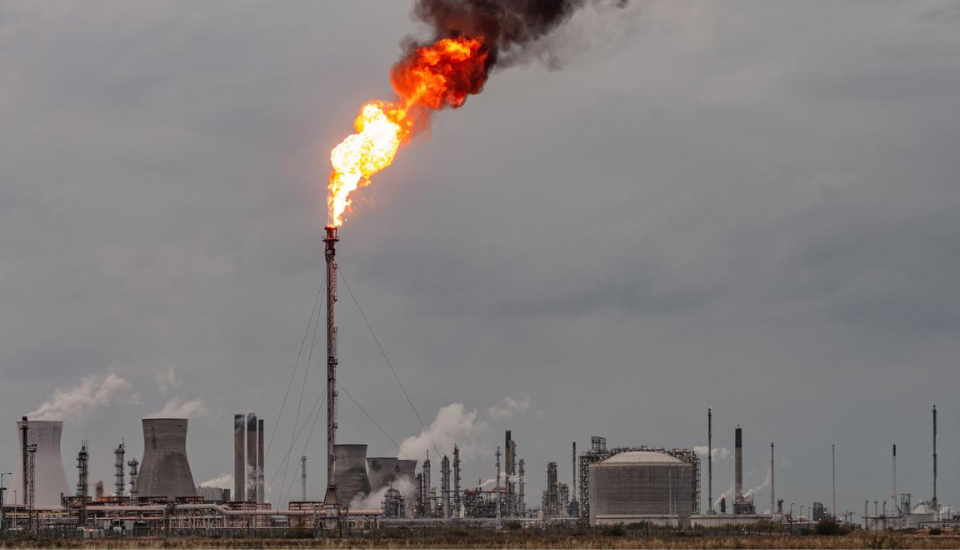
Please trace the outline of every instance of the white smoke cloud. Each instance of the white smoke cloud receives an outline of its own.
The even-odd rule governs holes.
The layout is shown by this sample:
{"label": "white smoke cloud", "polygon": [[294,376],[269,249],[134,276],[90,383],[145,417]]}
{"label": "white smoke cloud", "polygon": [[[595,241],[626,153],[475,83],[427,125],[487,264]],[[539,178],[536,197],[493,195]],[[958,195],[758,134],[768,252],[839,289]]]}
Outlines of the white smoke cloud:
{"label": "white smoke cloud", "polygon": [[181,380],[177,379],[174,367],[170,365],[167,370],[159,372],[156,376],[156,380],[159,392],[164,395],[165,395],[170,388],[180,387],[183,384]]}
{"label": "white smoke cloud", "polygon": [[[731,455],[731,451],[724,447],[715,447],[712,451],[713,459],[714,461],[726,459]],[[708,446],[695,446],[694,451],[700,458],[707,458]]]}
{"label": "white smoke cloud", "polygon": [[516,414],[525,412],[529,409],[531,404],[529,395],[523,394],[519,400],[508,397],[504,398],[499,404],[492,406],[487,409],[488,416],[494,421],[501,421],[512,417]]}
{"label": "white smoke cloud", "polygon": [[[383,500],[386,492],[391,487],[398,490],[404,496],[415,494],[415,486],[414,481],[408,478],[401,478],[394,481],[390,486],[384,487],[377,491],[373,492],[368,495],[360,494],[355,497],[349,505],[349,508],[354,510],[363,509],[381,509]],[[405,502],[405,506],[409,509],[415,503],[409,502]]]}
{"label": "white smoke cloud", "polygon": [[67,389],[60,388],[56,389],[51,397],[36,410],[25,415],[34,420],[61,420],[80,417],[94,410],[111,404],[122,391],[130,388],[130,383],[117,375],[111,374],[105,377],[100,375],[85,376],[78,385]]}
{"label": "white smoke cloud", "polygon": [[757,492],[766,488],[770,486],[771,480],[771,472],[768,468],[765,479],[760,485],[750,489],[745,492],[744,495],[745,497],[752,498]]}
{"label": "white smoke cloud", "polygon": [[221,472],[219,476],[205,481],[200,484],[200,487],[207,488],[214,488],[231,489],[234,485],[234,476],[226,472]]}
{"label": "white smoke cloud", "polygon": [[420,434],[407,438],[401,443],[398,458],[408,458],[420,461],[424,459],[429,451],[434,450],[434,445],[443,453],[451,453],[455,444],[459,446],[462,460],[467,461],[474,459],[479,452],[482,435],[489,431],[489,427],[485,422],[477,420],[478,410],[469,410],[461,403],[454,403],[441,408],[435,420],[426,430],[422,430]]}
{"label": "white smoke cloud", "polygon": [[161,410],[146,415],[145,418],[188,418],[209,416],[211,413],[210,409],[204,401],[200,399],[185,400],[179,397],[168,400]]}

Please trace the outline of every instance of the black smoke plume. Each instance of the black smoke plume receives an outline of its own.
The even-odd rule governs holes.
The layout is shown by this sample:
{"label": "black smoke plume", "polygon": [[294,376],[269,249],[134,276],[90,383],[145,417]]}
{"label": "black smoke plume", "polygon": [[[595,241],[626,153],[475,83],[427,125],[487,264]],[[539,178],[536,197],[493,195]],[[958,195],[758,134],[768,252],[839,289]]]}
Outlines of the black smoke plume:
{"label": "black smoke plume", "polygon": [[523,61],[527,48],[565,24],[579,10],[588,5],[610,5],[621,8],[625,7],[630,0],[417,0],[414,10],[414,16],[432,28],[434,33],[433,40],[463,36],[482,39],[489,51],[488,70],[496,66],[509,66]]}

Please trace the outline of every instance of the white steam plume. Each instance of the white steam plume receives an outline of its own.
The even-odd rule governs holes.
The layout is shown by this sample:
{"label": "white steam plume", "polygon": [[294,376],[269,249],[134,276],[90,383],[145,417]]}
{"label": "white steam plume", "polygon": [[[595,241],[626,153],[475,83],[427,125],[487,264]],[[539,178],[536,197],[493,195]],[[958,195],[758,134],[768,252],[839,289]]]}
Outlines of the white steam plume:
{"label": "white steam plume", "polygon": [[131,387],[130,383],[117,375],[111,374],[105,377],[100,375],[85,376],[78,385],[67,389],[59,388],[54,391],[53,395],[36,410],[26,415],[33,420],[60,420],[82,416],[91,411],[111,404],[120,392]]}
{"label": "white steam plume", "polygon": [[234,482],[234,476],[226,472],[221,472],[219,476],[205,481],[200,484],[200,487],[205,488],[216,488],[229,489],[233,488]]}
{"label": "white steam plume", "polygon": [[170,365],[167,370],[161,372],[156,375],[156,379],[158,390],[161,394],[165,395],[169,389],[178,387],[182,385],[182,381],[177,378],[174,367]]}
{"label": "white steam plume", "polygon": [[467,410],[462,403],[454,403],[441,408],[435,420],[426,430],[422,430],[420,434],[408,438],[401,443],[398,458],[421,460],[426,456],[427,452],[433,450],[435,445],[444,453],[452,452],[455,443],[459,446],[462,460],[469,461],[476,457],[480,449],[479,444],[483,434],[489,431],[489,427],[485,422],[477,420],[478,414],[476,410]]}
{"label": "white steam plume", "polygon": [[[381,509],[384,496],[387,490],[391,487],[398,490],[405,497],[415,493],[413,480],[406,478],[399,478],[393,482],[390,486],[384,487],[377,491],[367,494],[357,494],[348,506],[351,510],[365,509]],[[414,504],[408,501],[405,506],[409,507]]]}
{"label": "white steam plume", "polygon": [[519,399],[507,397],[498,403],[486,409],[485,420],[476,409],[468,410],[463,403],[453,403],[440,409],[434,421],[417,435],[407,438],[401,443],[397,458],[421,460],[426,457],[428,451],[435,451],[435,447],[443,454],[452,453],[455,444],[459,447],[462,461],[468,462],[493,452],[490,442],[485,440],[490,431],[489,423],[499,422],[530,410],[532,406],[530,396],[523,393]]}
{"label": "white steam plume", "polygon": [[211,412],[209,408],[205,402],[199,399],[185,400],[181,398],[173,398],[168,400],[161,410],[146,415],[145,418],[185,418],[209,416]]}
{"label": "white steam plume", "polygon": [[492,406],[487,409],[488,416],[494,421],[499,421],[508,419],[512,417],[516,414],[526,412],[530,407],[530,396],[524,393],[519,400],[508,397],[504,398],[499,404]]}
{"label": "white steam plume", "polygon": [[[731,455],[731,451],[724,447],[714,447],[712,451],[713,461],[726,459]],[[708,447],[706,446],[695,446],[693,449],[697,456],[706,459]]]}

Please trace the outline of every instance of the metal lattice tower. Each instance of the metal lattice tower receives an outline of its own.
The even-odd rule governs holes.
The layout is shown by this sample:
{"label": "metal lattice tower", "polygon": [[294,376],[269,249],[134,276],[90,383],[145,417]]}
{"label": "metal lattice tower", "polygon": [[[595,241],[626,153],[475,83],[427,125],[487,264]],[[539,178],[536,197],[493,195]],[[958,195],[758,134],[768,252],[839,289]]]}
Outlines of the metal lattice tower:
{"label": "metal lattice tower", "polygon": [[334,480],[335,472],[335,449],[337,425],[337,397],[336,372],[338,363],[337,354],[337,330],[335,322],[336,284],[336,277],[337,265],[335,259],[336,252],[335,247],[339,240],[337,227],[333,226],[326,227],[325,248],[327,291],[327,350],[328,354],[327,369],[327,479],[328,486],[324,500],[324,506],[338,507],[337,488]]}
{"label": "metal lattice tower", "polygon": [[115,495],[119,497],[123,496],[125,491],[124,467],[125,447],[124,443],[122,439],[121,443],[115,451]]}

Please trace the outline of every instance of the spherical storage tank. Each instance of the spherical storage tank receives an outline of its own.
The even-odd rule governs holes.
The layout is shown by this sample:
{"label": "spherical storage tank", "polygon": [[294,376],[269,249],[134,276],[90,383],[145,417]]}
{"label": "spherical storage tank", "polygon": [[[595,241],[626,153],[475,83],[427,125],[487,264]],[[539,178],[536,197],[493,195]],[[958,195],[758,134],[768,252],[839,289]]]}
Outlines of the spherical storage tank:
{"label": "spherical storage tank", "polygon": [[642,520],[644,516],[672,516],[687,517],[695,513],[697,493],[695,465],[662,452],[652,451],[629,451],[616,454],[603,461],[589,466],[589,508],[591,525],[606,520],[626,523]]}

